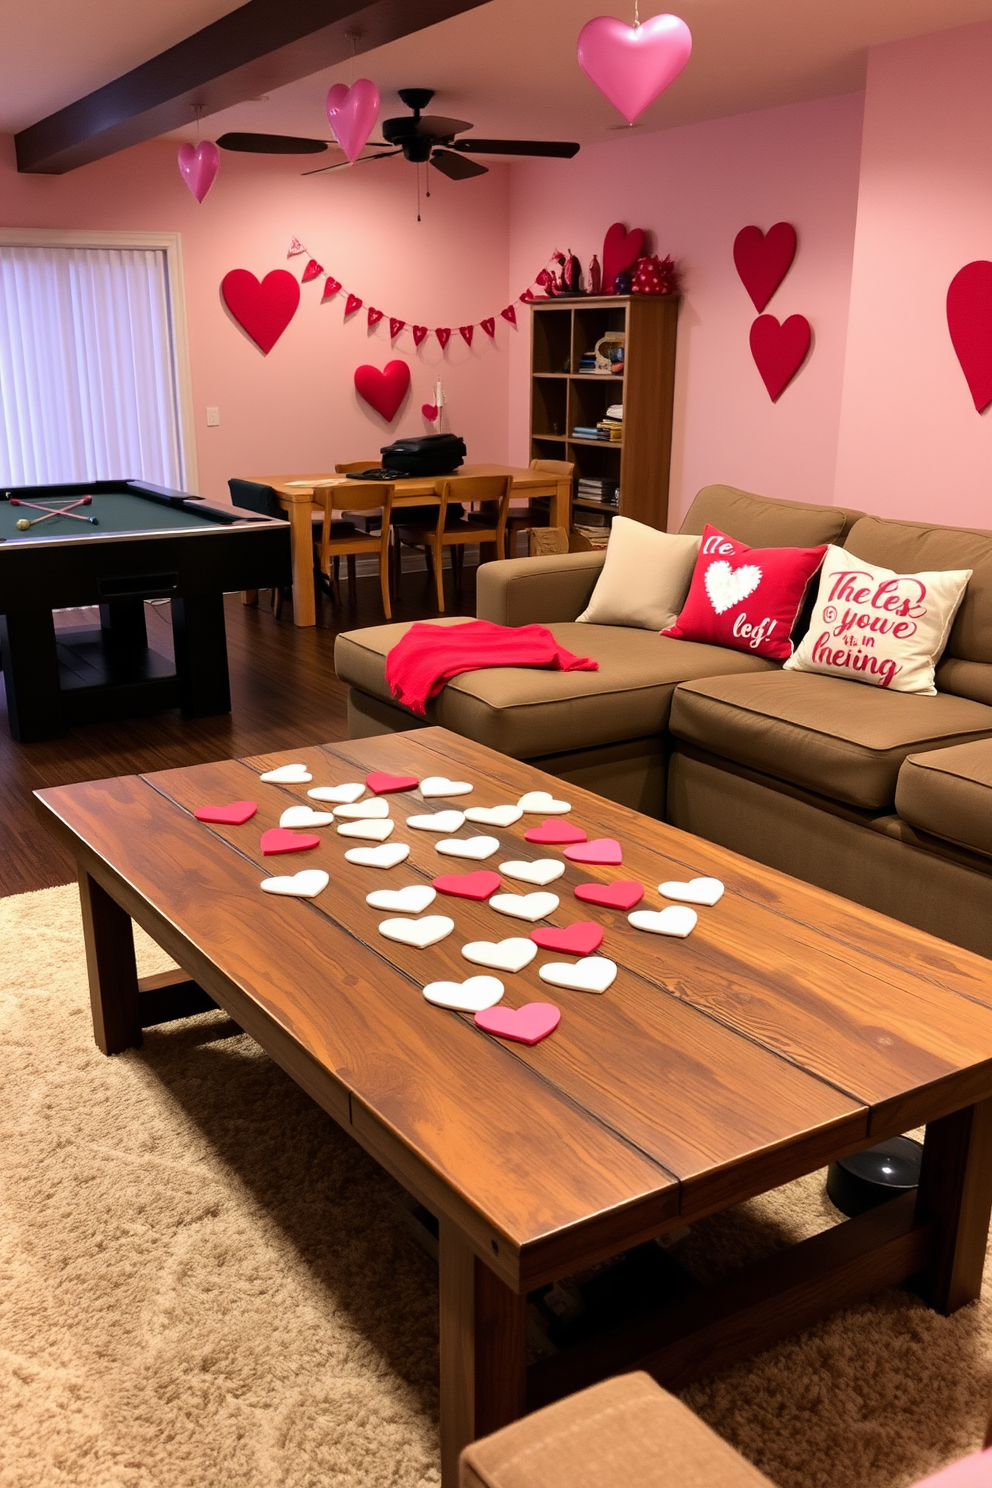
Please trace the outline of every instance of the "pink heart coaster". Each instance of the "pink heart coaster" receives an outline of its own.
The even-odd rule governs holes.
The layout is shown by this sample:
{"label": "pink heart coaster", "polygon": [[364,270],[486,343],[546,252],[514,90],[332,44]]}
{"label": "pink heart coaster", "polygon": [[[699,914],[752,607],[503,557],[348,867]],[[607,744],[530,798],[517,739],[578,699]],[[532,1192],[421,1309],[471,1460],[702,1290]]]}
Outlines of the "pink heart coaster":
{"label": "pink heart coaster", "polygon": [[572,861],[605,865],[618,865],[622,863],[622,851],[620,843],[614,838],[601,838],[564,848],[564,856]]}
{"label": "pink heart coaster", "polygon": [[263,833],[260,840],[260,847],[263,854],[270,855],[289,853],[311,849],[320,845],[321,839],[317,834],[296,832],[281,828],[273,828]]}
{"label": "pink heart coaster", "polygon": [[416,789],[420,783],[418,777],[406,775],[394,775],[382,772],[373,772],[366,776],[366,784],[369,790],[376,794],[382,794],[396,792],[404,792]]}
{"label": "pink heart coaster", "polygon": [[194,814],[197,820],[209,823],[240,825],[249,820],[257,812],[257,804],[253,801],[237,801],[224,805],[207,805],[196,810]]}
{"label": "pink heart coaster", "polygon": [[525,840],[532,843],[553,844],[584,843],[587,839],[587,833],[580,828],[560,819],[545,819],[540,825],[525,832]]}
{"label": "pink heart coaster", "polygon": [[557,1007],[549,1003],[531,1002],[518,1009],[497,1006],[477,1012],[474,1017],[475,1024],[484,1031],[497,1036],[529,1045],[534,1045],[552,1033],[560,1022],[561,1014]]}
{"label": "pink heart coaster", "polygon": [[541,927],[531,932],[530,937],[537,945],[545,949],[583,956],[587,956],[597,949],[604,939],[603,928],[593,922],[576,922],[566,927]]}
{"label": "pink heart coaster", "polygon": [[490,898],[501,886],[501,876],[493,871],[481,870],[470,874],[442,876],[432,879],[433,887],[440,892],[481,901]]}
{"label": "pink heart coaster", "polygon": [[612,884],[583,883],[574,887],[574,896],[582,901],[606,907],[627,910],[640,902],[645,892],[644,886],[636,881],[619,881]]}

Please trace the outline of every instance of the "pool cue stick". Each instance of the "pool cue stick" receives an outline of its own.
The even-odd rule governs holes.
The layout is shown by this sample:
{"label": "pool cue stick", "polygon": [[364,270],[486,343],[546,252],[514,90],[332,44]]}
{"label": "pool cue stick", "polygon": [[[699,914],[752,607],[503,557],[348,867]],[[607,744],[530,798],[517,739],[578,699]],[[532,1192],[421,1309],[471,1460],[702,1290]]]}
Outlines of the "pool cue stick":
{"label": "pool cue stick", "polygon": [[92,497],[86,496],[75,500],[64,507],[58,508],[43,504],[36,503],[17,498],[10,498],[10,506],[23,506],[43,512],[62,515],[73,515],[82,520],[90,520],[74,512],[74,507],[91,504]]}
{"label": "pool cue stick", "polygon": [[58,513],[50,512],[45,515],[31,520],[21,519],[15,524],[17,531],[25,531],[59,514]]}

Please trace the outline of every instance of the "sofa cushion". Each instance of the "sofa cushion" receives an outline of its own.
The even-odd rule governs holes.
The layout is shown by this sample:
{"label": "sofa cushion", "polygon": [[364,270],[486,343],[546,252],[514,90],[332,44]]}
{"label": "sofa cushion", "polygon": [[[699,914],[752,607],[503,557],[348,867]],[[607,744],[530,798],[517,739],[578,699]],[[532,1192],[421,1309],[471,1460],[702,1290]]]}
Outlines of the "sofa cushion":
{"label": "sofa cushion", "polygon": [[899,772],[895,800],[897,814],[910,826],[992,857],[992,739],[939,749],[907,757]]}
{"label": "sofa cushion", "polygon": [[790,546],[803,547],[833,542],[842,543],[847,532],[862,514],[842,508],[772,498],[715,483],[701,489],[692,503],[679,529],[683,533],[701,534],[705,525],[710,524],[752,547]]}
{"label": "sofa cushion", "polygon": [[[548,627],[562,646],[599,661],[598,672],[563,672],[518,668],[497,668],[461,673],[427,704],[427,720],[517,758],[532,758],[658,734],[666,728],[673,689],[683,679],[768,669],[776,665],[764,659],[715,647],[665,639],[645,630],[562,622]],[[385,655],[409,627],[404,624],[390,624],[339,634],[334,651],[339,679],[379,699],[395,704],[385,682]]]}
{"label": "sofa cushion", "polygon": [[893,804],[899,769],[907,755],[992,734],[992,707],[948,695],[894,694],[815,674],[779,671],[770,674],[720,677],[684,683],[675,693],[669,727],[673,734],[715,754],[834,799],[867,809],[881,810]]}
{"label": "sofa cushion", "polygon": [[611,524],[605,562],[587,607],[577,617],[577,623],[627,626],[660,632],[673,623],[686,597],[700,544],[698,536],[663,532],[616,514]]}

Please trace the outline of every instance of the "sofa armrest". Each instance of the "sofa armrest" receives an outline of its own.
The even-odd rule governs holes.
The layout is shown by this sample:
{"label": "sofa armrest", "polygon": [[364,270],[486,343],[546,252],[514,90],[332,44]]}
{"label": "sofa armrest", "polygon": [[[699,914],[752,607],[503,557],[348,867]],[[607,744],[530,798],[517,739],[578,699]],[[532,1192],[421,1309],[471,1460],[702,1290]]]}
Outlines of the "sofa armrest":
{"label": "sofa armrest", "polygon": [[479,567],[477,581],[477,618],[508,626],[573,621],[586,607],[605,560],[605,549],[585,552],[489,562]]}

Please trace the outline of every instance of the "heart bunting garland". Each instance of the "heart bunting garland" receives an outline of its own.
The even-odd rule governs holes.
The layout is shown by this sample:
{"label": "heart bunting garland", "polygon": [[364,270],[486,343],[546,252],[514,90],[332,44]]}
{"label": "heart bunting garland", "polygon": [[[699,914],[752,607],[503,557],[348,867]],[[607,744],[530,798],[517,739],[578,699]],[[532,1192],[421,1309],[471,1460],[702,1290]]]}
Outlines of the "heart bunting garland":
{"label": "heart bunting garland", "polygon": [[383,319],[383,312],[373,307],[369,307],[367,314],[367,322],[370,330]]}
{"label": "heart bunting garland", "polygon": [[479,323],[485,334],[491,338],[495,337],[495,317],[488,317],[483,319]]}
{"label": "heart bunting garland", "polygon": [[308,262],[302,276],[302,282],[307,283],[317,278],[324,273],[324,269],[316,260],[311,258]]}
{"label": "heart bunting garland", "polygon": [[346,300],[345,315],[346,317],[356,312],[360,309],[363,303],[361,298],[349,292]]}
{"label": "heart bunting garland", "polygon": [[451,332],[450,328],[444,327],[435,328],[435,334],[442,348],[446,348],[451,336]]}
{"label": "heart bunting garland", "polygon": [[326,278],[322,295],[322,299],[327,299],[332,297],[338,293],[342,287],[341,282],[336,279],[331,275]]}
{"label": "heart bunting garland", "polygon": [[470,325],[459,326],[459,333],[467,345],[471,347],[474,333],[474,326]]}
{"label": "heart bunting garland", "polygon": [[394,317],[390,317],[390,340],[395,339],[404,328],[406,324],[405,320],[398,319]]}
{"label": "heart bunting garland", "polygon": [[516,326],[516,314],[514,305],[509,305],[500,312],[501,317],[514,326]]}

